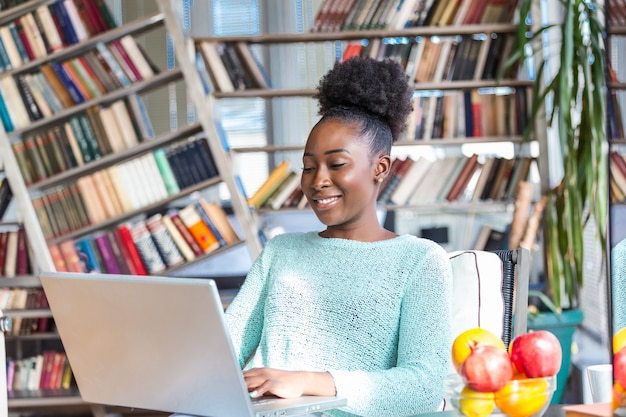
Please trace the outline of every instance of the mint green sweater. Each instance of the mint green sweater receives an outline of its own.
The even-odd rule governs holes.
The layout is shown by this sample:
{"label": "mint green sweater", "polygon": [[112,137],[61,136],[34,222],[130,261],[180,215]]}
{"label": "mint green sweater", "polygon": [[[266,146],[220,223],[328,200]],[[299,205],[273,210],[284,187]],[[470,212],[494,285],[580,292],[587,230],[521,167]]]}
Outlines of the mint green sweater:
{"label": "mint green sweater", "polygon": [[328,371],[333,377],[338,395],[348,399],[348,406],[328,413],[334,416],[405,416],[437,410],[443,398],[443,379],[449,369],[451,339],[450,334],[450,309],[452,274],[447,253],[435,242],[406,235],[380,242],[364,242],[342,239],[319,237],[316,232],[284,234],[274,237],[255,261],[238,295],[227,310],[226,316],[235,349],[242,367],[268,367],[291,370]]}

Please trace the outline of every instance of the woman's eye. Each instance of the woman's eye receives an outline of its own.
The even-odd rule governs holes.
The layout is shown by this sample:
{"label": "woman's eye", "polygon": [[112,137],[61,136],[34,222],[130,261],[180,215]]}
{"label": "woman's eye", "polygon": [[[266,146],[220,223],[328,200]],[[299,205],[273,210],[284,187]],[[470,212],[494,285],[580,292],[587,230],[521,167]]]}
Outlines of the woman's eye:
{"label": "woman's eye", "polygon": [[303,167],[302,170],[304,172],[310,172],[314,169],[311,167]]}
{"label": "woman's eye", "polygon": [[335,164],[330,164],[330,166],[333,170],[334,169],[340,168],[345,165],[345,163],[333,163]]}

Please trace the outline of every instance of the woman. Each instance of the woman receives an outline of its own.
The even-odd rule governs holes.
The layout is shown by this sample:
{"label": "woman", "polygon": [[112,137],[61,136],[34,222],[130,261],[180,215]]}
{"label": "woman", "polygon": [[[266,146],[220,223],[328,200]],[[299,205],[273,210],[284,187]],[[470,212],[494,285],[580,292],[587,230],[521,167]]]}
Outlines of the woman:
{"label": "woman", "polygon": [[449,369],[451,269],[446,252],[434,242],[407,235],[400,236],[380,226],[376,214],[376,200],[384,178],[390,174],[392,144],[403,131],[411,106],[411,89],[400,65],[393,61],[377,61],[367,58],[354,58],[336,65],[321,80],[317,95],[321,118],[311,131],[304,150],[301,187],[313,210],[326,229],[320,232],[282,234],[271,239],[253,265],[238,295],[226,312],[234,345],[244,372],[245,381],[252,396],[271,394],[283,397],[306,395],[338,395],[348,399],[347,407],[327,413],[336,416],[404,416],[437,410],[443,398],[443,379]]}

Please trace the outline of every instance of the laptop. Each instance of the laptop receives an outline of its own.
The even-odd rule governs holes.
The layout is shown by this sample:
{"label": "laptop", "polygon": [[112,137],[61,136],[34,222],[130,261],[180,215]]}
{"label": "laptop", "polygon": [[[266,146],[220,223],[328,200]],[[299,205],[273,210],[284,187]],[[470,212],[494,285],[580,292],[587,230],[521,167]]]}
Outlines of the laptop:
{"label": "laptop", "polygon": [[48,272],[39,276],[82,397],[86,402],[208,417],[237,417],[296,416],[339,407],[347,403],[346,399],[335,397],[307,396],[290,399],[271,397],[250,398],[225,324],[222,305],[215,282],[211,279]]}

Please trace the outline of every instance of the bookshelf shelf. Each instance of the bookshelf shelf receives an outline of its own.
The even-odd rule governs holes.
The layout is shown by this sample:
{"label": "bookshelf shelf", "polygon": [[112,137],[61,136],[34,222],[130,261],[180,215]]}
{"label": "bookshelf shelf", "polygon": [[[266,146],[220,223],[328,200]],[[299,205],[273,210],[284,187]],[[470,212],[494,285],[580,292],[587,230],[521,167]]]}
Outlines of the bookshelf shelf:
{"label": "bookshelf shelf", "polygon": [[59,237],[47,240],[48,245],[53,245],[59,243],[95,232],[101,229],[105,229],[121,223],[124,221],[143,214],[147,212],[152,212],[167,206],[169,204],[181,198],[189,195],[193,193],[218,184],[223,180],[219,177],[215,177],[182,190],[178,194],[151,204],[145,206],[140,209],[128,212],[122,215],[113,217],[101,222],[71,232]]}
{"label": "bookshelf shelf", "polygon": [[8,341],[27,341],[33,340],[31,341],[42,340],[58,340],[60,335],[56,332],[39,332],[35,333],[21,335],[5,335],[5,339]]}
{"label": "bookshelf shelf", "polygon": [[[62,49],[49,54],[44,58],[39,58],[23,64],[16,68],[3,72],[2,76],[28,72],[48,62],[55,61],[59,61],[79,55],[93,48],[99,43],[107,43],[113,41],[126,35],[137,35],[155,28],[162,25],[163,15],[159,13],[128,23],[124,25],[96,35],[80,43],[68,46]],[[48,1],[44,2],[38,2],[37,7],[44,3],[52,3],[55,1]]]}
{"label": "bookshelf shelf", "polygon": [[25,318],[49,317],[53,317],[51,311],[47,309],[22,309],[18,310],[4,310],[3,313],[7,316],[13,318],[18,318],[16,317]]}
{"label": "bookshelf shelf", "polygon": [[[10,182],[14,200],[19,207],[19,222],[0,222],[0,227],[9,229],[23,225],[28,237],[34,273],[0,280],[0,284],[17,301],[3,312],[14,320],[14,333],[33,331],[27,334],[6,334],[12,360],[32,361],[49,348],[63,355],[64,371],[69,371],[58,333],[49,329],[52,316],[49,308],[17,309],[25,297],[33,305],[29,297],[41,290],[38,271],[70,270],[77,273],[85,264],[78,261],[80,244],[105,234],[111,244],[125,244],[115,261],[128,265],[131,254],[124,251],[137,243],[131,231],[123,237],[117,234],[123,226],[153,219],[172,208],[197,200],[192,194],[224,184],[224,167],[212,166],[222,148],[208,143],[201,123],[193,123],[163,133],[160,124],[154,126],[141,94],[152,97],[186,82],[181,67],[163,70],[158,67],[141,45],[161,29],[165,32],[165,14],[158,11],[124,24],[113,25],[106,3],[99,0],[80,0],[91,4],[89,15],[81,15],[87,38],[76,36],[71,40],[83,39],[74,44],[55,26],[63,45],[52,51],[52,43],[45,57],[21,54],[18,61],[0,75],[4,82],[14,77],[18,91],[3,95],[4,112],[0,129],[0,166],[4,171],[1,177]],[[117,182],[132,182],[151,189],[142,196],[136,196],[112,216],[110,211],[102,222],[75,208],[84,205],[87,194],[55,195],[64,207],[54,206],[47,198],[57,191],[78,190],[77,181],[91,179],[123,165]],[[9,409],[16,410],[81,405],[92,409],[93,414],[104,417],[103,406],[85,403],[75,388],[54,390],[9,390]],[[31,20],[49,12],[57,19],[68,10],[60,11],[55,7],[72,7],[73,1],[31,0],[19,6],[0,13],[0,25],[18,24],[23,18]],[[221,247],[173,267],[166,268],[164,274],[179,270],[246,243],[230,237],[219,242]],[[93,194],[97,197],[111,199],[118,191],[111,180]],[[156,191],[151,181],[130,181],[130,174],[147,179],[157,175],[165,190]],[[39,163],[35,177],[22,176],[24,164]],[[25,107],[27,114],[18,119],[12,105]],[[53,234],[48,234],[47,216],[55,216]],[[18,146],[31,147],[25,160]],[[62,262],[52,256],[53,250],[61,250]],[[42,25],[37,28],[42,38],[46,36]],[[146,38],[133,42],[135,36],[144,34]],[[105,273],[110,265],[101,264],[101,271]],[[233,185],[228,191],[233,195],[237,192]],[[51,64],[62,64],[60,71]],[[147,262],[144,257],[132,261]],[[97,98],[82,100],[80,96]],[[94,182],[93,189],[102,186]],[[106,122],[116,124],[115,129]],[[151,233],[149,239],[157,241]]]}
{"label": "bookshelf shelf", "polygon": [[56,0],[35,0],[33,1],[29,1],[8,9],[4,11],[0,12],[0,25],[4,25],[9,23],[18,17],[26,13],[34,11],[37,8],[42,5],[52,4]]}
{"label": "bookshelf shelf", "polygon": [[[394,143],[394,148],[399,147],[411,147],[434,146],[457,146],[465,144],[488,143],[501,143],[505,142],[517,144],[525,143],[525,140],[520,136],[512,137],[469,137],[447,138],[408,141],[408,140],[399,141]],[[271,146],[249,147],[241,147],[231,148],[231,152],[235,153],[278,152],[283,152],[302,151],[305,145],[273,145]]]}
{"label": "bookshelf shelf", "polygon": [[173,69],[156,75],[151,79],[135,83],[130,86],[110,93],[98,98],[74,106],[58,113],[51,117],[32,122],[28,127],[10,132],[9,137],[13,139],[23,136],[23,135],[66,120],[72,116],[85,111],[89,108],[103,104],[107,104],[136,93],[145,92],[177,80],[181,79],[182,75],[179,69]]}
{"label": "bookshelf shelf", "polygon": [[37,288],[41,286],[38,276],[34,275],[18,275],[12,278],[0,279],[0,287],[25,288]]}
{"label": "bookshelf shelf", "polygon": [[[506,80],[447,81],[418,83],[414,85],[415,91],[439,91],[468,90],[503,87],[516,88],[528,88],[532,86],[532,81],[508,79]],[[289,97],[309,97],[314,95],[316,89],[247,89],[227,93],[221,92],[216,92],[212,95],[217,99],[240,98],[266,98]]]}
{"label": "bookshelf shelf", "polygon": [[198,122],[173,131],[159,136],[159,137],[145,141],[134,147],[112,154],[106,155],[99,159],[84,165],[58,174],[33,184],[28,187],[29,191],[41,189],[49,188],[63,183],[75,178],[90,174],[97,171],[111,166],[121,161],[127,160],[132,158],[175,142],[182,138],[192,136],[199,133],[203,130]]}
{"label": "bookshelf shelf", "polygon": [[477,24],[458,26],[451,25],[445,26],[429,26],[417,27],[400,30],[374,30],[352,31],[317,32],[282,34],[265,34],[257,36],[235,36],[211,37],[200,37],[194,39],[197,41],[210,41],[231,42],[244,41],[248,43],[261,44],[293,43],[308,42],[339,41],[348,41],[381,38],[404,38],[422,36],[448,36],[491,33],[511,34],[516,32],[517,26],[513,24]]}

